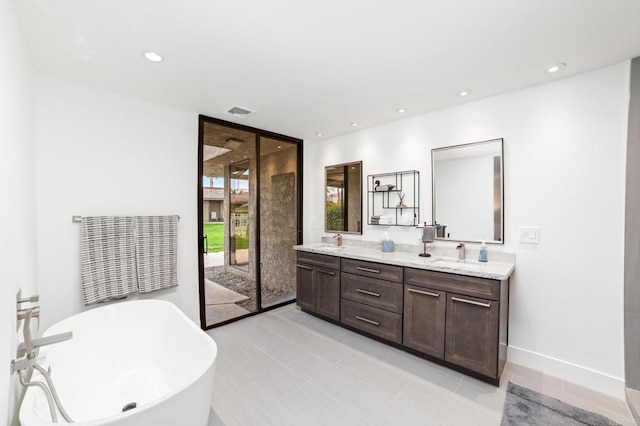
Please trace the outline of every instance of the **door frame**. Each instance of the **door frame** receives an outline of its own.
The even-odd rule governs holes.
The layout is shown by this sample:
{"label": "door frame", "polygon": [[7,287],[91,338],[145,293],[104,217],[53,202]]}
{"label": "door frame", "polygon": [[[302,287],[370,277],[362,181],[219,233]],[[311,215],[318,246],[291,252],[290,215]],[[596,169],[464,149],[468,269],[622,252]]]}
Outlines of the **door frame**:
{"label": "door frame", "polygon": [[[276,139],[297,145],[297,165],[296,169],[297,177],[296,181],[297,229],[296,244],[302,244],[303,238],[303,211],[302,207],[303,193],[303,140],[296,138],[207,116],[200,114],[198,128],[198,218],[197,222],[198,250],[199,300],[201,329],[206,330],[293,303],[296,299],[272,305],[267,308],[262,308],[261,291],[260,215],[260,154],[260,141],[262,137]],[[204,258],[203,205],[203,149],[204,127],[207,122],[254,133],[255,137],[256,169],[256,196],[258,201],[256,205],[256,228],[255,232],[256,238],[255,247],[256,261],[255,270],[256,292],[256,311],[249,314],[218,323],[214,325],[207,326],[206,322]]]}

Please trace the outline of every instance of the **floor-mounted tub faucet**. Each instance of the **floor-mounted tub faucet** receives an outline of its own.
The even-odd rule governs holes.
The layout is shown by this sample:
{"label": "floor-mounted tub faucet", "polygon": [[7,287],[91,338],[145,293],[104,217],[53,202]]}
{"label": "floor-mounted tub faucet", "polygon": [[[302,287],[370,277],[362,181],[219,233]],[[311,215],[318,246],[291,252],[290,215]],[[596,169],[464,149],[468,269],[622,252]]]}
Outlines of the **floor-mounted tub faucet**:
{"label": "floor-mounted tub faucet", "polygon": [[465,260],[466,255],[465,252],[465,244],[461,242],[460,242],[456,248],[458,251],[458,262],[464,262]]}
{"label": "floor-mounted tub faucet", "polygon": [[[24,340],[18,347],[16,359],[12,360],[11,364],[12,372],[18,374],[20,383],[23,387],[19,400],[17,413],[19,413],[20,407],[23,401],[28,387],[38,387],[44,392],[48,402],[52,422],[57,423],[56,407],[68,424],[73,422],[61,403],[53,382],[50,376],[51,368],[47,371],[37,363],[37,358],[40,347],[68,340],[72,338],[72,332],[61,333],[56,335],[40,338],[32,339],[31,326],[31,322],[32,318],[39,318],[40,312],[40,308],[37,306],[26,308],[22,308],[22,304],[27,303],[34,303],[39,301],[39,296],[35,295],[30,297],[17,299],[17,321],[23,321],[23,334]],[[34,368],[44,377],[46,384],[39,381],[31,381]]]}

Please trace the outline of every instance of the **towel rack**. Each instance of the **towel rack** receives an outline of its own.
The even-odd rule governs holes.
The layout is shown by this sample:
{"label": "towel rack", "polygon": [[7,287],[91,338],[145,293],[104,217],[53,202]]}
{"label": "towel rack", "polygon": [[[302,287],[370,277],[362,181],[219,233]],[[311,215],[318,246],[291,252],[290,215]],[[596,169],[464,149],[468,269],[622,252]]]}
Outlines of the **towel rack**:
{"label": "towel rack", "polygon": [[[72,222],[75,223],[80,223],[82,220],[83,216],[79,215],[73,215],[72,218]],[[180,220],[180,216],[178,214],[178,220]]]}

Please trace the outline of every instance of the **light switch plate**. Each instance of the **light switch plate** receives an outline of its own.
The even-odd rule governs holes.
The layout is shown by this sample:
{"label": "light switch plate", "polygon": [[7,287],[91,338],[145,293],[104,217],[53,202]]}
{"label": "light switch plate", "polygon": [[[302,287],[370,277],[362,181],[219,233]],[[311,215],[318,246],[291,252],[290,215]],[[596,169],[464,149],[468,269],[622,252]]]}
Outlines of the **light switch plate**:
{"label": "light switch plate", "polygon": [[539,244],[540,229],[539,227],[525,226],[521,226],[519,229],[519,241],[522,243]]}

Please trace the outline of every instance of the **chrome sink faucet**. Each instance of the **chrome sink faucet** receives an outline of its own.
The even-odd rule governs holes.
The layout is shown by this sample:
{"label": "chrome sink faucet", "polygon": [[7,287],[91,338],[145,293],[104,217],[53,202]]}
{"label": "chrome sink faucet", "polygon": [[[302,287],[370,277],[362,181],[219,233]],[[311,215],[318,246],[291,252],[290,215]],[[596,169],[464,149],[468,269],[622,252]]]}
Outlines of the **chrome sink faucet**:
{"label": "chrome sink faucet", "polygon": [[333,237],[333,238],[337,240],[337,245],[338,247],[342,246],[342,235],[340,234],[338,234]]}
{"label": "chrome sink faucet", "polygon": [[458,251],[458,262],[465,262],[465,256],[466,258],[465,249],[465,244],[461,242],[460,242],[456,248]]}

